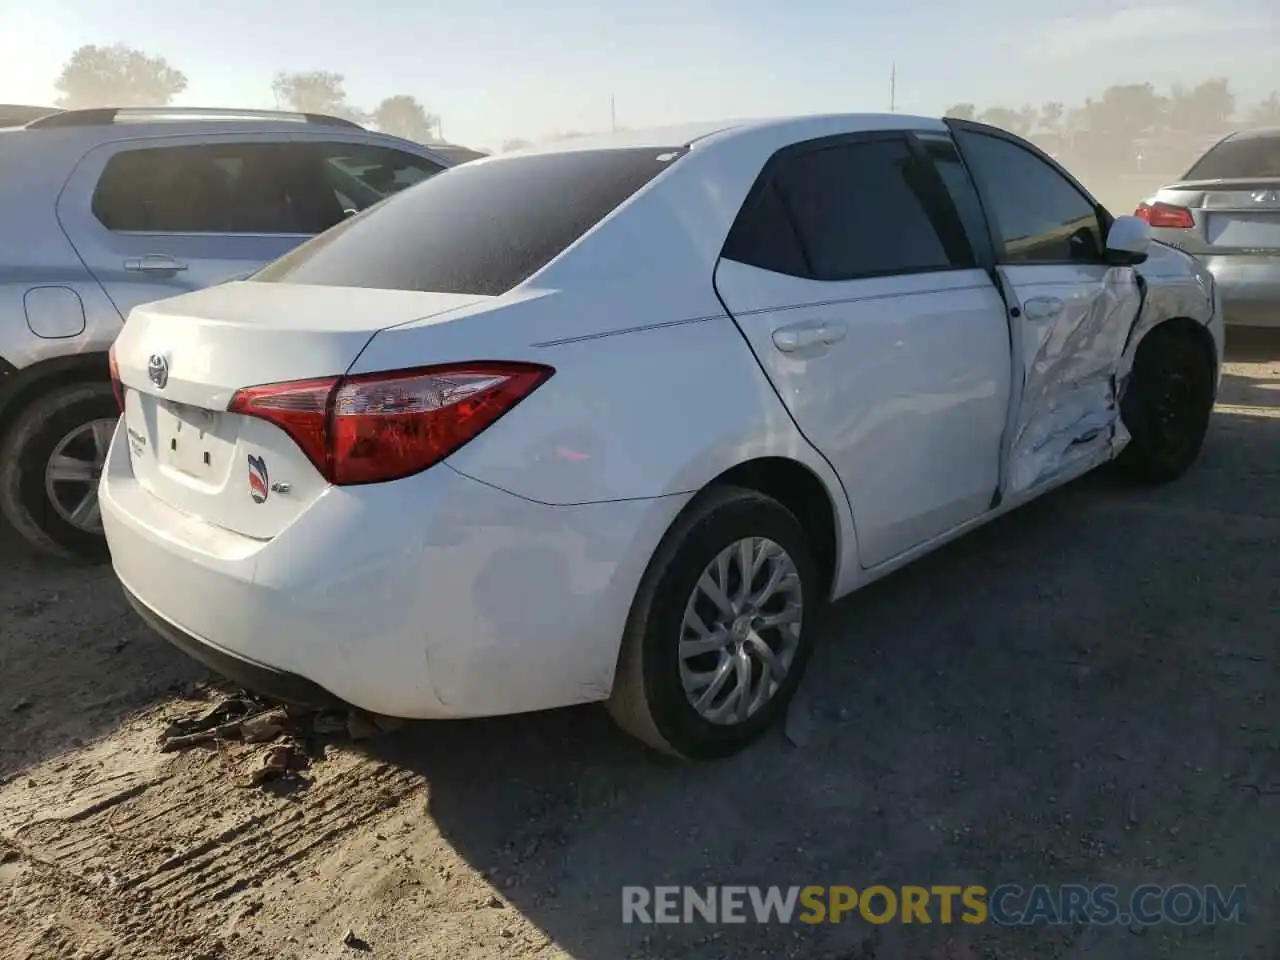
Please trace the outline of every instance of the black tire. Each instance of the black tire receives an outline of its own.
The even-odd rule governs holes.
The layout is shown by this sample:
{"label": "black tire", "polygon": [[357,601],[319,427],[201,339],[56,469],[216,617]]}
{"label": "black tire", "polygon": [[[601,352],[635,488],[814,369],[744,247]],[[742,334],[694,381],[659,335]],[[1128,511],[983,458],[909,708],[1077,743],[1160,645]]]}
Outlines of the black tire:
{"label": "black tire", "polygon": [[[781,716],[800,682],[812,651],[818,618],[829,596],[806,534],[795,516],[779,502],[756,491],[727,486],[712,488],[701,495],[669,531],[646,570],[628,619],[608,709],[616,723],[625,731],[660,751],[682,758],[698,760],[720,758],[736,753],[754,741]],[[681,681],[678,647],[685,606],[703,572],[721,551],[735,542],[750,537],[768,538],[783,548],[794,563],[799,576],[803,611],[798,643],[789,670],[771,699],[743,721],[720,725],[703,718],[688,700]]]}
{"label": "black tire", "polygon": [[119,412],[110,384],[80,383],[54,389],[22,411],[11,425],[0,443],[0,512],[19,534],[41,552],[64,559],[99,563],[109,557],[104,536],[78,528],[60,515],[46,491],[46,468],[58,444],[76,429],[97,420],[117,419]]}
{"label": "black tire", "polygon": [[1132,438],[1117,460],[1117,466],[1130,478],[1150,484],[1166,483],[1183,475],[1197,459],[1203,444],[1215,400],[1214,365],[1204,346],[1187,330],[1172,324],[1156,328],[1141,341],[1137,349],[1129,383],[1121,401],[1122,419]]}

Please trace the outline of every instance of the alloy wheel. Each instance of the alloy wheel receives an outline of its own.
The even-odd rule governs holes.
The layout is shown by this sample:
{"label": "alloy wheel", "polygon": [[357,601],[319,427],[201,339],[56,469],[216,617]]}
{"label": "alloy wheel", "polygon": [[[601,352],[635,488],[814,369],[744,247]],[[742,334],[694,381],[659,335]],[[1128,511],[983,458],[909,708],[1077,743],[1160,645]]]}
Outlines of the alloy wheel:
{"label": "alloy wheel", "polygon": [[99,419],[84,423],[67,434],[58,442],[45,468],[45,488],[50,503],[59,516],[76,528],[87,533],[101,534],[103,530],[98,500],[98,486],[116,424],[115,420]]}
{"label": "alloy wheel", "polygon": [[687,602],[681,626],[679,644],[680,675],[687,701],[702,718],[719,726],[745,722],[773,698],[787,676],[798,650],[803,620],[803,596],[800,576],[795,562],[779,544],[766,538],[745,538],[725,547],[706,567]]}

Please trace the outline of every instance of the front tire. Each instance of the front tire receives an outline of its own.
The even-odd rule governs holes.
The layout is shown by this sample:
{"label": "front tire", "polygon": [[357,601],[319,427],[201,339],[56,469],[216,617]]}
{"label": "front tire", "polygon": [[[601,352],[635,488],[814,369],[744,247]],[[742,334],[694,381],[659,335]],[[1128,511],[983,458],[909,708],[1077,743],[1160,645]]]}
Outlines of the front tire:
{"label": "front tire", "polygon": [[1132,438],[1117,460],[1117,466],[1130,477],[1141,482],[1156,484],[1169,482],[1183,475],[1198,458],[1207,430],[1215,398],[1213,362],[1204,347],[1185,330],[1172,324],[1153,329],[1138,345],[1128,387],[1120,402],[1122,419]]}
{"label": "front tire", "polygon": [[110,384],[85,383],[57,388],[22,411],[0,443],[0,513],[31,544],[44,553],[66,559],[100,563],[108,556],[97,499],[97,485],[119,414]]}
{"label": "front tire", "polygon": [[796,690],[812,652],[817,618],[828,594],[806,534],[795,516],[777,501],[758,492],[734,487],[719,487],[702,494],[665,537],[642,580],[628,620],[608,710],[622,729],[658,750],[687,759],[710,759],[728,756],[749,745],[780,717]]}

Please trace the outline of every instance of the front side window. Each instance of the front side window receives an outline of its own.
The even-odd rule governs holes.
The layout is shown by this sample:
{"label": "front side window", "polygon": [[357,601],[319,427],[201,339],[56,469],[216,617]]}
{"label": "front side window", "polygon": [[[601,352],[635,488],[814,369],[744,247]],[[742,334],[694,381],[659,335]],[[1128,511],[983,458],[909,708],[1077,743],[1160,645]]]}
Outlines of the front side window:
{"label": "front side window", "polygon": [[805,274],[813,279],[834,281],[972,266],[972,252],[955,241],[947,221],[951,214],[939,207],[939,193],[903,138],[889,138],[819,147],[782,159],[769,184],[758,193],[754,207],[736,222],[724,255],[779,272],[797,273],[796,263],[805,264]]}
{"label": "front side window", "polygon": [[970,168],[979,182],[988,201],[988,213],[1004,244],[1004,260],[1011,263],[1060,262],[1097,262],[1102,259],[1104,246],[1097,208],[1080,190],[1053,167],[1031,152],[1006,139],[960,129],[955,136]]}
{"label": "front side window", "polygon": [[286,143],[254,142],[147,148],[120,152],[108,161],[91,200],[94,216],[113,232],[205,234],[317,234],[394,193],[440,171],[432,162],[389,148],[339,143]]}

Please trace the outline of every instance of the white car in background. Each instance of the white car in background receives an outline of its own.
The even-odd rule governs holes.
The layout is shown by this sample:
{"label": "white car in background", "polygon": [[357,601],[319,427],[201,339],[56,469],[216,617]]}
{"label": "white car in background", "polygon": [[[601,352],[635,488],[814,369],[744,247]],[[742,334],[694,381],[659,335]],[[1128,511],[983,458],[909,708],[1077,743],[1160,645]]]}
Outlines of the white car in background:
{"label": "white car in background", "polygon": [[1179,476],[1197,458],[1215,397],[1223,335],[1212,279],[1192,258],[1150,240],[1146,223],[1109,214],[1063,170],[1027,142],[984,125],[900,116],[850,114],[627,133],[478,161],[441,174],[311,240],[251,278],[134,309],[111,360],[123,408],[99,493],[115,569],[137,610],[175,645],[246,685],[304,704],[338,700],[375,713],[411,718],[474,717],[605,700],[619,724],[655,748],[706,759],[740,750],[779,716],[801,679],[823,605],[1038,495],[1117,457],[1136,476],[1155,483]]}

